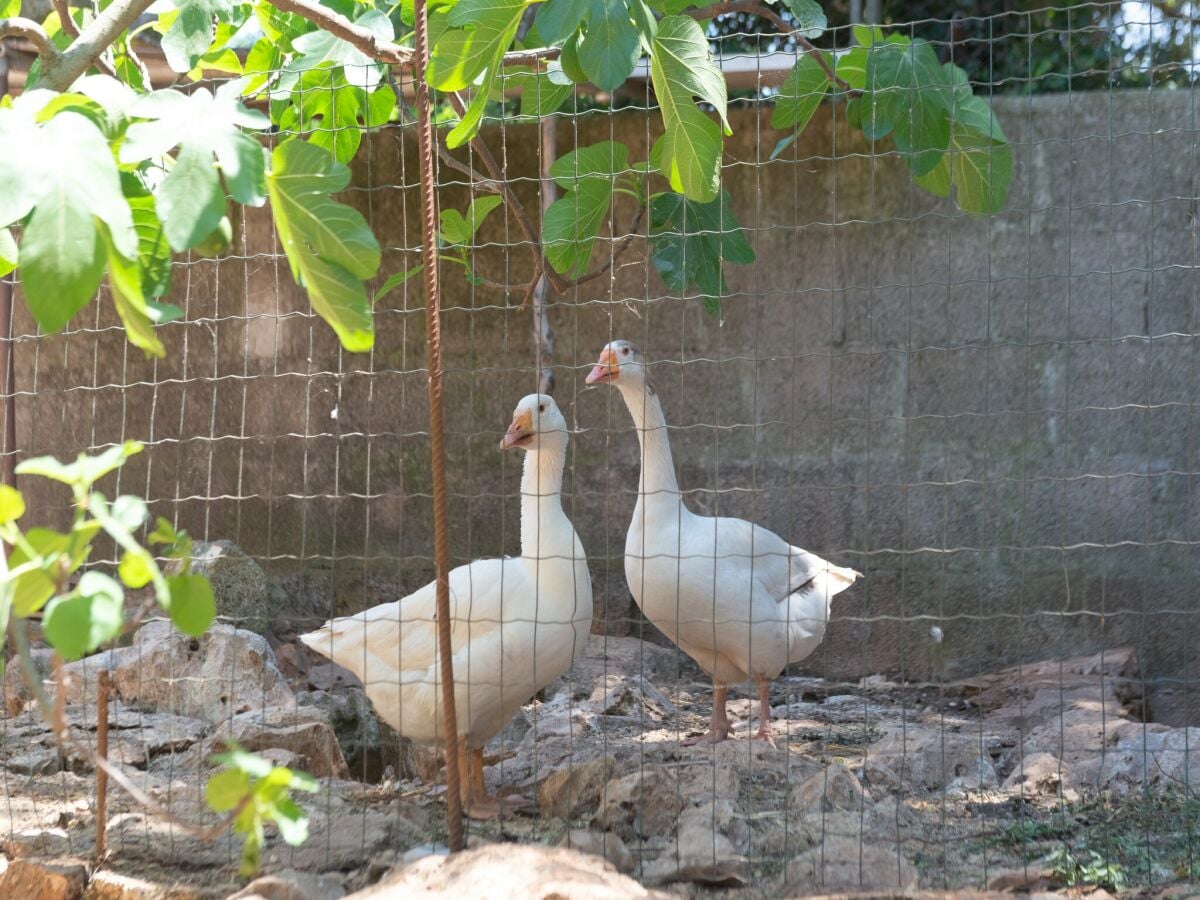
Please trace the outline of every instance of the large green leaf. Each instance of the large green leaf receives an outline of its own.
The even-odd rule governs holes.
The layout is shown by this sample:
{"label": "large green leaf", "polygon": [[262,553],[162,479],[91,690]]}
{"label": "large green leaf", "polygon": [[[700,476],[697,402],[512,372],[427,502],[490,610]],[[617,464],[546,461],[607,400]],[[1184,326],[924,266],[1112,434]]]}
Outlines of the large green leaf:
{"label": "large green leaf", "polygon": [[581,275],[587,270],[593,251],[594,242],[611,208],[615,179],[629,169],[628,148],[622,143],[604,141],[569,152],[553,163],[550,170],[556,184],[567,193],[548,208],[543,222],[543,238],[547,259],[557,272],[570,275]]}
{"label": "large green leaf", "polygon": [[579,61],[589,80],[602,90],[611,91],[623,83],[632,72],[636,64],[640,48],[639,36],[631,20],[626,0],[591,0],[587,29],[579,48]]}
{"label": "large green leaf", "polygon": [[662,113],[665,129],[662,150],[662,170],[674,190],[698,202],[707,202],[715,197],[719,186],[722,139],[718,125],[696,107],[692,97],[698,97],[714,106],[729,133],[726,111],[726,91],[724,77],[712,58],[709,45],[700,26],[691,17],[670,15],[659,22],[651,65],[652,82]]}
{"label": "large green leaf", "polygon": [[[176,252],[194,248],[214,232],[225,213],[225,194],[246,205],[259,206],[265,201],[264,164],[260,144],[241,129],[261,130],[269,126],[269,120],[259,112],[245,108],[234,90],[218,90],[215,95],[202,87],[187,95],[175,90],[161,90],[145,96],[132,109],[133,115],[149,120],[129,126],[120,159],[128,164],[161,157],[177,146],[182,147],[172,167],[156,193],[156,206],[168,243]],[[214,162],[214,157],[224,178],[224,190]]]}
{"label": "large green leaf", "polygon": [[307,289],[314,308],[338,335],[344,347],[354,353],[371,349],[374,337],[372,309],[362,281],[375,275],[380,262],[380,248],[366,220],[355,210],[330,198],[329,194],[342,190],[349,184],[350,171],[321,148],[294,139],[282,142],[273,152],[267,184],[277,231],[296,281]]}
{"label": "large green leaf", "polygon": [[559,187],[565,190],[572,190],[580,180],[599,177],[604,179],[606,184],[611,186],[611,179],[629,170],[627,145],[618,142],[604,141],[566,153],[551,165],[550,173]]}
{"label": "large green leaf", "polygon": [[825,70],[817,59],[817,53],[829,64],[829,56],[823,51],[807,52],[800,58],[782,87],[772,112],[771,127],[778,129],[795,129],[796,133],[802,132],[819,106],[828,89],[830,82]]}
{"label": "large green leaf", "polygon": [[31,208],[32,213],[24,229],[21,247],[21,274],[28,307],[43,330],[58,331],[92,298],[102,277],[105,260],[99,229],[106,226],[118,251],[128,259],[136,258],[137,244],[130,209],[121,191],[117,167],[107,140],[93,120],[68,107],[40,125],[35,120],[37,100],[48,100],[47,92],[29,92],[43,96],[28,98],[31,102],[0,110],[0,139],[17,141],[0,154],[0,218],[24,216]]}
{"label": "large green leaf", "polygon": [[755,262],[755,252],[746,239],[739,223],[729,209],[729,193],[723,190],[719,199],[706,203],[697,203],[678,194],[663,194],[654,198],[651,205],[650,239],[654,266],[670,289],[679,292],[694,290],[702,296],[707,308],[715,312],[720,310],[720,299],[727,291],[722,264],[727,261],[745,265]]}
{"label": "large green leaf", "polygon": [[47,606],[43,620],[43,631],[48,642],[68,661],[77,659],[93,651],[119,634],[123,624],[123,609],[124,591],[118,582],[100,572],[90,571],[83,575],[76,590],[68,596],[55,599]]}
{"label": "large green leaf", "polygon": [[502,66],[503,55],[513,40],[530,0],[461,0],[448,12],[447,23],[450,27],[438,39],[433,49],[426,76],[431,86],[444,91],[460,91],[480,81],[468,106],[458,124],[446,135],[446,146],[452,149],[461,146],[477,134],[497,77]]}
{"label": "large green leaf", "polygon": [[505,75],[506,86],[520,91],[521,98],[520,115],[538,118],[555,113],[571,95],[573,91],[572,84],[558,64],[556,71],[560,77],[557,81],[550,73],[540,74],[532,72],[518,72]]}
{"label": "large green leaf", "polygon": [[202,56],[208,52],[215,39],[215,21],[228,22],[233,19],[237,6],[236,0],[177,0],[176,6],[178,13],[163,36],[161,44],[167,62],[174,71],[181,73],[190,72],[199,62]]}
{"label": "large green leaf", "polygon": [[900,106],[894,113],[894,138],[897,148],[904,156],[914,175],[924,174],[936,166],[950,144],[950,109],[952,105],[952,88],[931,46],[925,41],[918,40],[913,42],[905,54],[907,85],[897,85],[901,88],[893,95]]}
{"label": "large green leaf", "polygon": [[[374,91],[380,84],[383,66],[349,43],[324,30],[316,30],[291,39],[292,46],[298,55],[288,64],[287,70],[298,74],[325,66],[332,66],[341,73],[347,83],[368,92]],[[355,24],[369,31],[382,41],[392,42],[396,36],[391,22],[383,12],[371,9],[364,13],[355,20]]]}
{"label": "large green leaf", "polygon": [[169,576],[167,582],[170,598],[169,615],[175,627],[184,633],[193,636],[199,636],[206,632],[216,615],[216,607],[213,591],[207,578],[197,574]]}
{"label": "large green leaf", "polygon": [[547,0],[538,7],[535,23],[539,33],[548,45],[562,44],[583,22],[588,13],[592,0]]}
{"label": "large green leaf", "polygon": [[586,272],[592,255],[594,243],[611,205],[613,189],[605,180],[592,178],[580,182],[577,188],[554,202],[546,211],[543,224],[543,244],[546,257],[556,271],[569,275],[579,275]]}
{"label": "large green leaf", "polygon": [[108,266],[110,288],[115,307],[124,325],[129,341],[144,351],[148,357],[165,357],[165,348],[155,332],[155,326],[173,320],[183,313],[177,306],[155,303],[146,296],[144,289],[143,269],[136,263],[125,259],[116,252],[106,232],[103,234]]}
{"label": "large green leaf", "polygon": [[496,59],[508,49],[529,0],[461,0],[450,11],[448,18],[449,29],[440,37],[433,48],[426,76],[430,85],[439,90],[448,91],[462,90],[475,83],[476,79],[490,67],[495,68]]}
{"label": "large green leaf", "polygon": [[169,292],[171,284],[171,250],[162,224],[155,211],[155,201],[151,194],[129,197],[129,202],[138,239],[138,255],[143,295],[147,297],[160,297]]}
{"label": "large green leaf", "polygon": [[[77,528],[69,535],[43,528],[31,528],[25,535],[26,541],[39,557],[52,559],[71,550],[60,570],[68,575],[77,570],[90,553],[91,541],[100,530],[99,523],[89,522]],[[33,569],[18,577],[12,597],[12,612],[20,619],[36,613],[55,593],[55,581],[50,572],[43,569]],[[22,547],[14,547],[9,554],[9,568],[14,569],[31,560]]]}
{"label": "large green leaf", "polygon": [[943,69],[951,117],[951,134],[949,151],[940,157],[936,165],[916,177],[916,183],[937,196],[950,196],[952,189],[958,206],[969,213],[990,214],[1003,209],[1012,175],[1012,154],[999,122],[989,104],[971,93],[966,73],[954,64],[945,63]]}

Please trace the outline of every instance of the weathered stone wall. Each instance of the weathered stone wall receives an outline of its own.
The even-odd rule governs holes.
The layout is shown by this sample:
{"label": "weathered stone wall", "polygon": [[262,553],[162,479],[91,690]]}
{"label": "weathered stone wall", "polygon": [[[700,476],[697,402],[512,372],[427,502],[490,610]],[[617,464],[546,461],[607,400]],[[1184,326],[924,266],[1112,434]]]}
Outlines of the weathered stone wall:
{"label": "weathered stone wall", "polygon": [[[622,258],[615,277],[591,282],[553,306],[559,402],[575,425],[565,499],[592,559],[600,630],[637,630],[619,559],[636,481],[635,439],[615,391],[582,389],[583,372],[610,337],[633,338],[647,351],[667,411],[683,485],[697,508],[751,516],[797,543],[863,570],[867,578],[837,601],[829,640],[805,668],[822,674],[965,674],[1003,664],[1135,643],[1149,679],[1182,676],[1197,657],[1197,377],[1197,96],[1184,91],[1140,92],[997,100],[1017,164],[1007,212],[975,220],[915,189],[897,159],[880,156],[823,108],[789,159],[766,161],[775,141],[767,112],[736,111],[724,179],[760,262],[728,271],[731,293],[719,318],[668,292],[636,250]],[[122,473],[119,490],[141,492],[199,537],[231,539],[278,572],[304,568],[341,612],[393,597],[428,578],[431,547],[423,309],[419,290],[397,291],[379,304],[377,349],[363,357],[340,353],[330,330],[312,317],[274,243],[268,216],[251,212],[236,254],[179,266],[174,297],[188,317],[163,329],[171,355],[156,363],[127,346],[108,305],[81,313],[67,335],[22,338],[17,350],[18,440],[22,454],[67,453],[133,437],[151,446]],[[516,399],[533,390],[530,312],[447,268],[445,329],[453,554],[461,559],[516,549],[519,459],[495,449]],[[420,236],[414,147],[395,128],[366,138],[349,197],[367,215],[385,247],[383,275],[413,264]],[[521,282],[530,265],[515,224],[497,213],[482,232],[478,266],[489,278]],[[558,149],[615,137],[644,159],[647,118],[631,112],[562,122]],[[512,126],[488,137],[535,207],[536,129]],[[34,508],[48,520],[61,513],[63,497],[37,487]],[[462,209],[466,193],[451,187],[445,201]],[[935,623],[946,635],[939,647],[928,636]]]}

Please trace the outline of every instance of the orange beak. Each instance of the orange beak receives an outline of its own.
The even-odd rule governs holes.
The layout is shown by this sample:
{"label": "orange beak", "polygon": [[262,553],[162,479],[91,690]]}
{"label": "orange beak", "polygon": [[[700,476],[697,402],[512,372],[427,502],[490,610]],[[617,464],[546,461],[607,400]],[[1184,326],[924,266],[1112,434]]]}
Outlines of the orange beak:
{"label": "orange beak", "polygon": [[528,410],[524,410],[515,414],[513,420],[500,443],[500,449],[505,450],[526,445],[531,442],[535,432],[533,428],[532,415]]}
{"label": "orange beak", "polygon": [[601,353],[598,361],[586,378],[584,382],[588,385],[614,381],[619,377],[619,364],[615,352],[606,347]]}

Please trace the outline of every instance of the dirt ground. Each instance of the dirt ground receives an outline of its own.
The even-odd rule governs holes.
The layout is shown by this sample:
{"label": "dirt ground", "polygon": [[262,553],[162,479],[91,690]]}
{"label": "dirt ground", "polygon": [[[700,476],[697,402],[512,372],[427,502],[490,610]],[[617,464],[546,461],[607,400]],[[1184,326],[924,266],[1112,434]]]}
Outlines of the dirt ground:
{"label": "dirt ground", "polygon": [[[573,670],[546,690],[489,746],[488,786],[536,796],[537,807],[467,827],[471,847],[506,843],[573,848],[601,856],[648,888],[678,896],[912,895],[919,892],[1003,891],[1186,896],[1188,882],[1200,882],[1200,794],[1200,730],[1140,722],[1137,660],[1131,651],[1036,664],[954,684],[898,684],[878,676],[855,685],[785,677],[771,691],[775,748],[751,739],[759,704],[736,694],[729,705],[736,738],[714,746],[683,746],[683,739],[706,727],[712,694],[697,668],[674,651],[628,638],[595,637]],[[352,678],[295,645],[224,627],[201,641],[179,645],[160,627],[116,654],[75,664],[63,689],[67,716],[77,740],[95,740],[94,673],[108,667],[118,691],[109,708],[113,760],[169,814],[187,822],[211,824],[201,790],[210,754],[229,739],[322,777],[322,793],[304,801],[311,814],[309,841],[293,849],[270,835],[262,870],[310,880],[331,897],[368,888],[446,841],[444,802],[436,755],[400,742],[375,720]],[[84,760],[61,753],[17,682],[6,676],[5,718],[0,719],[0,837],[6,861],[91,860],[95,837],[95,780]],[[99,869],[148,886],[135,893],[92,896],[227,897],[240,890],[237,843],[229,836],[204,844],[112,788],[108,808],[108,854]]]}

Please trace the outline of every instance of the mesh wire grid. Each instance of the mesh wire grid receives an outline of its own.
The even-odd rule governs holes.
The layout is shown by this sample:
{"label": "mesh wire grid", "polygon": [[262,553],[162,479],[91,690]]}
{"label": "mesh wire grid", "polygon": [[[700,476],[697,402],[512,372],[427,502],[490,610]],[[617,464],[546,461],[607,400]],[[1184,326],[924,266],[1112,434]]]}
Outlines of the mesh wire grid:
{"label": "mesh wire grid", "polygon": [[[901,886],[980,888],[1013,871],[1120,886],[1197,877],[1195,589],[1197,160],[1195,24],[1148,4],[1086,4],[1065,9],[923,20],[891,29],[932,40],[942,59],[961,61],[1000,119],[1013,149],[1014,175],[1004,211],[976,218],[914,186],[899,157],[847,126],[844,103],[825,103],[797,142],[773,159],[772,98],[796,46],[736,30],[713,39],[725,70],[747,72],[733,89],[722,181],[757,261],[724,267],[729,288],[715,313],[693,292],[666,290],[642,238],[649,216],[635,198],[617,194],[591,263],[607,272],[543,303],[554,335],[555,396],[571,428],[562,502],[588,553],[596,610],[585,659],[539,694],[489,748],[489,787],[530,790],[565,771],[567,800],[470,828],[481,838],[555,843],[585,827],[626,848],[635,878],[741,884],[751,891]],[[348,355],[293,283],[266,211],[245,210],[228,253],[177,261],[172,298],[186,316],[160,329],[168,356],[153,362],[129,346],[109,303],[90,305],[62,334],[41,335],[19,304],[15,323],[17,456],[70,455],[138,438],[148,447],[117,475],[111,493],[134,493],[201,541],[231,540],[261,567],[267,621],[229,621],[261,634],[261,671],[234,656],[197,674],[184,656],[146,665],[146,679],[243,687],[243,706],[272,707],[338,732],[340,747],[264,736],[326,778],[304,848],[270,847],[267,863],[346,872],[364,870],[386,849],[438,840],[436,762],[387,737],[347,685],[303,655],[293,639],[327,619],[402,599],[432,577],[423,301],[415,278],[377,305],[375,349]],[[582,384],[601,347],[622,337],[641,347],[665,415],[683,497],[695,512],[747,518],[864,577],[836,599],[821,647],[774,682],[776,751],[747,740],[759,718],[756,693],[734,685],[730,707],[738,739],[709,750],[682,744],[704,726],[713,700],[705,675],[639,613],[626,580],[625,537],[637,492],[638,444],[618,393]],[[453,564],[518,550],[520,461],[495,449],[517,399],[538,389],[531,307],[520,305],[531,270],[528,239],[502,204],[470,244],[468,278],[448,264],[443,279]],[[385,250],[381,278],[415,265],[420,247],[414,124],[403,101],[397,123],[363,132],[346,200],[365,214]],[[194,776],[214,738],[233,732],[242,711],[231,702],[225,720],[128,718],[129,763],[179,816],[199,815],[203,798]],[[8,836],[71,809],[67,822],[86,819],[92,774],[23,763],[42,737],[14,716],[3,720]],[[552,122],[557,155],[605,140],[627,144],[630,162],[645,160],[660,126],[645,76],[606,98],[574,91]],[[113,858],[217,870],[237,861],[231,843],[207,851],[120,799]],[[534,216],[547,186],[543,122],[491,119],[483,135],[507,182]],[[439,166],[439,206],[461,211],[489,174],[470,147]],[[38,521],[60,525],[68,511],[61,494],[23,483]],[[832,28],[821,46],[848,47],[848,28]]]}

